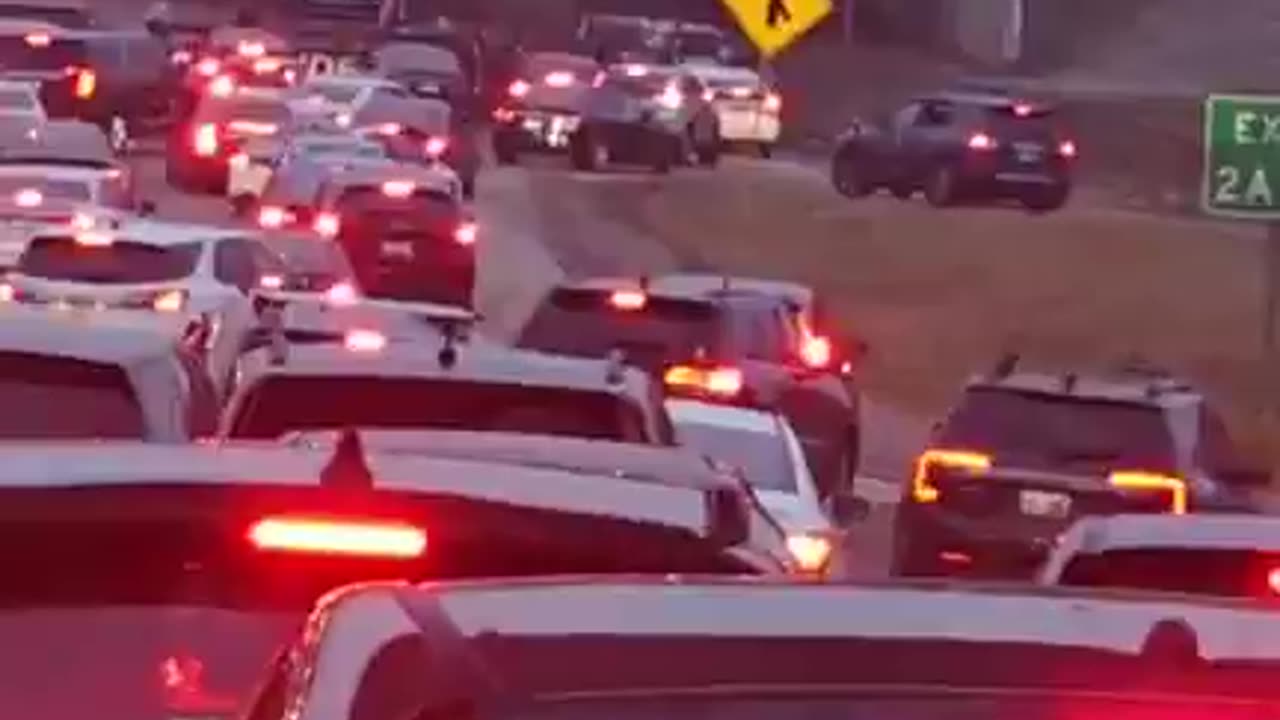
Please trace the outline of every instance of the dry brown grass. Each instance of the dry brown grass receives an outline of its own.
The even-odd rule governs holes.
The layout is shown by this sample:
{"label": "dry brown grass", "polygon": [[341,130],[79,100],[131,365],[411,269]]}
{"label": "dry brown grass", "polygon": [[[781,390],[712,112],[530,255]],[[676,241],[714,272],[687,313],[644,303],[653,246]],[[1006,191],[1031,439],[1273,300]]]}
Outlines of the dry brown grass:
{"label": "dry brown grass", "polygon": [[720,267],[738,273],[794,278],[821,288],[850,330],[866,338],[874,350],[866,372],[866,389],[880,398],[930,415],[943,409],[965,376],[988,366],[1004,349],[1019,348],[1028,359],[1051,366],[1099,366],[1136,353],[1193,377],[1224,402],[1240,434],[1254,447],[1279,451],[1274,434],[1262,428],[1265,389],[1259,359],[1262,234],[1253,226],[1113,211],[1091,206],[1083,199],[1062,213],[1038,218],[1010,209],[929,210],[921,204],[874,198],[854,203],[835,196],[816,173],[743,163],[732,172],[684,172],[653,182],[585,183],[566,177],[548,182],[575,183],[605,215],[664,241],[683,264]]}

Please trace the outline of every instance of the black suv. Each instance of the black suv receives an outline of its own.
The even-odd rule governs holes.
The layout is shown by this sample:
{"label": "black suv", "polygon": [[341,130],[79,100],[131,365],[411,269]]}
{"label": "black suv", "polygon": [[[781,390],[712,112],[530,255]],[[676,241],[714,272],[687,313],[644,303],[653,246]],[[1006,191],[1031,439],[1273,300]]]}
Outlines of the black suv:
{"label": "black suv", "polygon": [[921,189],[932,206],[946,206],[969,201],[1015,199],[1032,211],[1044,212],[1059,209],[1068,200],[1078,147],[1059,125],[1056,112],[1051,107],[992,92],[943,92],[915,99],[882,122],[855,121],[840,137],[831,165],[832,183],[841,194],[856,198],[884,188],[905,199]]}
{"label": "black suv", "polygon": [[0,77],[39,82],[42,103],[51,117],[81,119],[101,126],[118,150],[123,149],[132,132],[163,123],[169,119],[179,79],[164,42],[143,31],[92,30],[25,31],[15,26],[0,33]]}
{"label": "black suv", "polygon": [[717,402],[773,407],[787,416],[800,438],[824,499],[851,487],[860,455],[859,396],[851,375],[851,365],[836,357],[842,353],[833,349],[825,362],[814,363],[805,352],[812,310],[796,300],[809,294],[807,289],[785,283],[690,274],[641,279],[603,278],[561,285],[550,291],[521,332],[518,347],[565,355],[602,358],[620,354],[627,362],[660,377],[671,392]]}
{"label": "black suv", "polygon": [[918,457],[898,510],[894,556],[895,572],[904,575],[952,574],[995,577],[1027,577],[1037,568],[1059,535],[1079,516],[1125,513],[1252,512],[1249,489],[1264,482],[1265,474],[1248,470],[1217,412],[1199,391],[1165,374],[1140,367],[1094,376],[1018,371],[1013,356],[1003,359],[993,374],[970,381],[950,415],[936,425],[926,450]]}

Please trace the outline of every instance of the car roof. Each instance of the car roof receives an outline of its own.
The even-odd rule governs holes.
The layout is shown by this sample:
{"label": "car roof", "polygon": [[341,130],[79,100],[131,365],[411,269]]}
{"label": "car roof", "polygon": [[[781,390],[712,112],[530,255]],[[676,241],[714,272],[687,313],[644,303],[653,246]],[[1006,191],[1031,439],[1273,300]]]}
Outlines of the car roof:
{"label": "car roof", "polygon": [[[390,596],[401,601],[382,606],[411,614],[409,627],[478,653],[469,659],[495,660],[499,648],[521,641],[555,641],[565,672],[541,673],[527,662],[501,665],[501,686],[531,692],[633,690],[647,681],[658,687],[707,687],[713,675],[739,685],[750,675],[753,686],[814,684],[820,674],[828,686],[889,677],[898,683],[940,678],[961,679],[955,653],[939,652],[958,643],[972,659],[986,644],[992,650],[1024,646],[1098,652],[1097,658],[1140,658],[1139,669],[1152,670],[1163,658],[1150,639],[1170,623],[1188,628],[1195,635],[1197,656],[1207,660],[1280,660],[1280,625],[1274,622],[1274,607],[1245,601],[1215,602],[1142,593],[1088,593],[1056,588],[986,587],[943,583],[813,584],[730,578],[634,577],[551,577],[419,585],[376,583],[336,591],[321,606],[321,612],[340,607],[360,608],[362,598]],[[816,640],[824,647],[862,641],[865,652],[885,653],[896,641],[918,650],[920,659],[934,657],[939,665],[932,673],[908,663],[831,663],[823,670],[813,663]],[[682,664],[663,674],[663,647],[689,649],[680,639],[724,640],[716,659]],[[808,661],[757,662],[723,675],[723,664],[748,648],[783,647],[786,640],[805,641],[786,655],[807,657]],[[648,657],[649,673],[621,669]],[[592,652],[573,652],[573,642],[590,644]],[[1096,666],[1084,662],[1078,670],[1096,676]],[[605,642],[631,651],[609,654]],[[1053,678],[1032,677],[1042,687]],[[982,661],[969,669],[982,673]]]}
{"label": "car roof", "polygon": [[1095,554],[1114,550],[1159,548],[1214,549],[1229,549],[1265,552],[1280,552],[1280,518],[1261,515],[1227,514],[1210,513],[1179,516],[1129,514],[1087,518],[1068,531],[1080,543],[1076,552]]}
{"label": "car roof", "polygon": [[747,83],[757,83],[761,81],[761,74],[752,68],[700,63],[690,63],[682,66],[686,71],[706,81],[737,81]]}
{"label": "car roof", "polygon": [[[562,388],[566,390],[644,396],[652,385],[648,375],[631,367],[616,368],[607,361],[554,355],[518,349],[478,337],[456,344],[456,362],[451,368],[442,367],[438,355],[444,344],[444,339],[426,334],[410,343],[390,342],[380,354],[372,355],[349,351],[340,343],[300,344],[290,346],[286,363],[264,367],[258,374],[283,377],[344,378],[349,377],[430,379],[463,382],[499,383],[530,387]],[[614,376],[621,382],[609,382]]]}
{"label": "car roof", "polygon": [[156,313],[116,310],[63,311],[41,306],[7,304],[0,307],[0,351],[25,353],[112,364],[124,367],[136,365],[173,352],[187,321],[181,318]]}
{"label": "car roof", "polygon": [[[181,483],[207,486],[266,485],[289,488],[322,487],[321,475],[335,459],[334,451],[285,446],[277,443],[227,442],[190,445],[103,441],[1,442],[0,488],[39,488],[118,487]],[[393,454],[362,451],[361,460],[373,476],[373,491],[451,495],[520,507],[606,517],[665,525],[704,534],[712,523],[710,508],[702,501],[707,492],[686,487],[618,481],[607,475],[534,467],[495,460],[431,456],[425,453]]]}
{"label": "car roof", "polygon": [[970,380],[966,389],[991,390],[1003,390],[1054,397],[1069,400],[1115,402],[1164,409],[1197,405],[1201,397],[1189,388],[1167,378],[1154,377],[1143,379],[1138,377],[1110,376],[1099,374],[1068,374],[1028,371],[1015,371],[1002,377],[978,376]]}
{"label": "car roof", "polygon": [[567,289],[610,291],[620,289],[636,289],[642,282],[648,294],[663,298],[713,301],[737,294],[757,295],[785,300],[807,308],[813,301],[813,291],[803,285],[782,281],[698,273],[680,273],[654,276],[645,278],[627,277],[599,277],[568,281],[558,286]]}
{"label": "car roof", "polygon": [[[361,436],[370,452],[397,454],[425,453],[431,456],[499,462],[534,468],[545,468],[645,482],[655,482],[699,489],[706,489],[737,485],[733,479],[722,474],[703,456],[687,448],[631,443],[563,436],[548,436],[506,432],[430,430],[361,430]],[[305,447],[333,448],[341,434],[331,431],[295,433],[285,441]]]}

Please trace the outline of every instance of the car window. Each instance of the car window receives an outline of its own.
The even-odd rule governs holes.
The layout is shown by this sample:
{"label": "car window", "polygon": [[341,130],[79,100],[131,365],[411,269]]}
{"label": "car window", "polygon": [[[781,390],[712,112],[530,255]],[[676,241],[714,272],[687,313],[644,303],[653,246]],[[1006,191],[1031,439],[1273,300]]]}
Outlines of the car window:
{"label": "car window", "polygon": [[785,436],[780,433],[776,424],[757,420],[732,426],[724,422],[703,422],[688,414],[672,413],[676,431],[677,443],[691,448],[704,455],[729,464],[742,470],[748,482],[760,490],[795,493],[797,489],[795,468],[792,463]]}
{"label": "car window", "polygon": [[1028,462],[1047,462],[1059,467],[1073,465],[1082,469],[1138,469],[1156,472],[1172,472],[1177,468],[1171,432],[1160,409],[1150,405],[994,388],[970,388],[942,429],[939,440],[948,447],[972,448]]}
{"label": "car window", "polygon": [[43,48],[32,48],[27,42],[24,35],[0,35],[0,66],[8,70],[44,71],[55,70],[60,71],[69,66],[81,66],[86,64],[88,52],[84,42],[80,40],[61,38],[56,38]]}
{"label": "car window", "polygon": [[25,90],[13,89],[0,89],[0,108],[7,110],[13,110],[30,111],[35,110],[37,106],[37,102],[33,93]]}
{"label": "car window", "polygon": [[1280,556],[1248,550],[1185,548],[1128,548],[1076,555],[1068,561],[1059,580],[1060,585],[1080,587],[1161,591],[1220,597],[1270,597],[1276,595],[1271,583],[1271,573],[1280,570]]}
{"label": "car window", "polygon": [[259,279],[252,251],[248,242],[241,238],[226,238],[217,243],[214,256],[215,276],[219,282],[234,287],[246,293],[256,287]]}
{"label": "car window", "polygon": [[9,408],[22,408],[21,412],[0,413],[0,438],[144,438],[146,433],[142,410],[133,387],[124,371],[116,366],[58,357],[0,351],[0,403]]}
{"label": "car window", "polygon": [[920,113],[922,106],[918,103],[911,103],[903,108],[893,115],[892,120],[892,125],[895,132],[901,132],[911,127],[916,124],[916,120]]}
{"label": "car window", "polygon": [[42,203],[44,198],[88,203],[92,198],[92,183],[87,180],[66,180],[53,178],[46,174],[34,174],[30,175],[0,175],[0,197],[13,197],[19,204],[23,204],[21,200],[16,199],[17,195],[33,190],[39,194]]}
{"label": "car window", "polygon": [[350,186],[343,190],[334,206],[342,218],[358,218],[362,222],[374,222],[380,219],[402,218],[407,215],[428,224],[439,222],[453,222],[461,211],[458,199],[451,194],[430,188],[416,188],[410,197],[400,197],[389,195],[380,187]]}
{"label": "car window", "polygon": [[201,254],[202,246],[197,242],[159,246],[126,241],[116,241],[109,245],[83,245],[71,237],[40,237],[32,240],[17,262],[17,272],[31,277],[101,284],[134,284],[164,282],[186,278],[193,273]]}
{"label": "car window", "polygon": [[788,320],[785,314],[777,308],[742,308],[732,314],[735,331],[734,344],[738,352],[751,359],[777,363],[784,363],[794,355],[794,348],[799,347],[799,340],[788,332]]}
{"label": "car window", "polygon": [[541,351],[587,357],[604,357],[614,350],[625,351],[629,362],[651,369],[657,369],[670,363],[693,359],[701,349],[714,353],[714,346],[725,339],[720,311],[712,303],[652,298],[640,310],[620,309],[611,304],[609,292],[563,288],[555,291],[541,304],[523,330],[519,340],[520,346]]}

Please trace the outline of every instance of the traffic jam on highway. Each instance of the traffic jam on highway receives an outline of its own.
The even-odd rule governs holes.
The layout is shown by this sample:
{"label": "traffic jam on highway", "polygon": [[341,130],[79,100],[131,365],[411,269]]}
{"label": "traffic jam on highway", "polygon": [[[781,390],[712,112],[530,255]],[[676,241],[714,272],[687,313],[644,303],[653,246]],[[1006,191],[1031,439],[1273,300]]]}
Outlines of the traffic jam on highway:
{"label": "traffic jam on highway", "polygon": [[[1205,391],[1148,363],[1063,375],[1005,355],[964,386],[896,485],[889,578],[867,576],[859,529],[882,521],[886,506],[869,500],[860,466],[870,434],[858,377],[867,346],[840,331],[820,290],[790,280],[703,272],[561,278],[548,289],[510,339],[494,337],[477,309],[477,281],[502,225],[482,211],[485,185],[526,162],[577,174],[707,172],[729,152],[779,163],[784,91],[729,29],[656,18],[586,15],[566,46],[490,58],[471,27],[444,21],[379,24],[379,7],[300,1],[285,26],[246,10],[199,22],[160,11],[135,30],[104,25],[87,4],[0,2],[0,482],[0,718],[436,720],[585,717],[586,712],[676,719],[732,711],[848,718],[1243,719],[1280,718],[1280,526],[1257,500],[1270,478],[1247,463]],[[1076,147],[1046,107],[991,88],[960,87],[914,99],[882,124],[856,124],[836,140],[828,165],[835,190],[854,199],[882,189],[940,207],[964,200],[1016,201],[1036,215],[1068,203]],[[770,2],[768,26],[780,33],[793,8]],[[218,208],[217,219],[183,212],[196,204]],[[333,38],[360,26],[359,44]]]}

